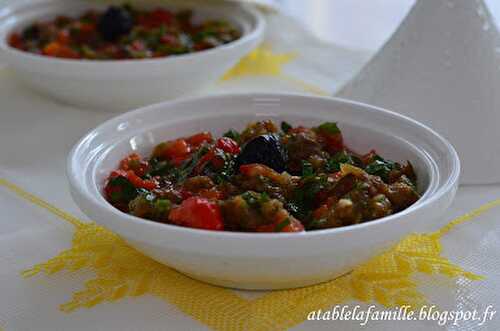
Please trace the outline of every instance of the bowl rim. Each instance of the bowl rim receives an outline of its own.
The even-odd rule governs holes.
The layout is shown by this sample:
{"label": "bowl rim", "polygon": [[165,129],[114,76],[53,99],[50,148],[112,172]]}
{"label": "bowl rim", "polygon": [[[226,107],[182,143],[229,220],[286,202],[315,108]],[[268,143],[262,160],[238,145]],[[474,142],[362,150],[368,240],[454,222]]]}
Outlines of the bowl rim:
{"label": "bowl rim", "polygon": [[[85,134],[72,148],[67,158],[66,171],[72,194],[76,193],[96,210],[102,213],[109,214],[127,221],[132,222],[139,226],[149,226],[157,229],[170,230],[172,234],[187,235],[200,238],[227,239],[293,240],[299,238],[309,237],[318,239],[331,236],[335,234],[340,235],[356,230],[366,229],[370,227],[380,226],[417,211],[435,202],[457,187],[461,168],[459,157],[454,147],[442,136],[429,127],[407,116],[375,106],[360,102],[341,98],[333,97],[314,96],[302,93],[239,93],[237,94],[225,94],[189,97],[155,104],[133,110],[107,120]],[[314,99],[337,103],[337,105],[346,105],[360,107],[370,111],[375,111],[396,119],[404,121],[431,135],[446,148],[447,156],[451,161],[451,173],[436,190],[424,200],[420,200],[406,209],[391,215],[367,222],[342,227],[296,233],[264,233],[220,231],[205,230],[155,222],[128,214],[120,211],[110,204],[101,195],[102,201],[91,194],[82,185],[84,177],[77,174],[73,169],[73,164],[79,155],[80,150],[96,131],[100,131],[107,127],[142,113],[153,111],[166,107],[173,107],[178,104],[187,103],[193,103],[203,100],[211,100],[216,101],[220,98],[243,98],[241,97],[262,98],[283,98],[296,97]],[[84,174],[86,176],[95,176],[95,169]],[[433,162],[437,161],[428,156]],[[95,186],[96,191],[100,190]]]}
{"label": "bowl rim", "polygon": [[[162,64],[166,62],[187,61],[192,60],[205,55],[216,55],[221,52],[236,48],[261,37],[265,31],[266,23],[264,16],[258,9],[246,4],[228,2],[221,3],[221,5],[230,5],[247,15],[253,20],[251,29],[245,33],[239,38],[226,44],[221,45],[210,49],[184,54],[173,55],[156,58],[146,59],[101,60],[77,59],[69,59],[59,58],[35,54],[25,51],[19,50],[9,45],[7,38],[13,30],[13,27],[6,23],[0,25],[0,52],[4,52],[6,55],[17,57],[21,61],[30,61],[39,65],[49,64],[70,65],[75,68],[84,69],[102,69],[105,65],[106,67],[117,66],[130,66]],[[34,11],[37,7],[46,3],[50,3],[59,4],[59,6],[71,6],[72,4],[67,1],[57,0],[39,0],[34,3],[27,1],[21,1],[9,3],[0,11],[0,23],[4,20],[8,20],[20,10],[29,10]],[[90,5],[96,7],[103,4],[96,3]],[[10,8],[11,12],[2,16],[3,11],[8,12]],[[241,16],[235,18],[242,20]],[[163,6],[169,6],[166,2]],[[52,13],[58,13],[55,9]]]}

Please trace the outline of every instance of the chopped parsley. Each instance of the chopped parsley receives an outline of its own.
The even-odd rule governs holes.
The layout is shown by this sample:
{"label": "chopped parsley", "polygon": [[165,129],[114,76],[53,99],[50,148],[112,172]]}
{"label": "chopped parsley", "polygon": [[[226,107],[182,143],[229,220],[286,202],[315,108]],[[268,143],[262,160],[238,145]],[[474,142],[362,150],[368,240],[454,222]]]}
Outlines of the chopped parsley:
{"label": "chopped parsley", "polygon": [[311,163],[307,161],[302,161],[302,177],[310,177],[314,175],[314,171],[313,167]]}
{"label": "chopped parsley", "polygon": [[337,125],[337,123],[333,122],[325,122],[318,127],[319,130],[332,135],[336,134],[340,134],[341,132]]}
{"label": "chopped parsley", "polygon": [[233,129],[231,129],[222,135],[225,137],[232,139],[237,142],[239,143],[240,141],[240,133],[237,131]]}
{"label": "chopped parsley", "polygon": [[282,121],[281,124],[281,129],[285,134],[289,132],[288,131],[292,129],[292,126],[288,123],[284,121]]}
{"label": "chopped parsley", "polygon": [[118,187],[121,189],[115,191],[111,194],[111,198],[112,202],[118,202],[123,200],[127,201],[131,201],[138,195],[138,191],[129,180],[121,176],[110,179],[108,185],[112,187]]}
{"label": "chopped parsley", "polygon": [[349,154],[345,151],[340,151],[335,154],[329,159],[327,161],[325,167],[328,172],[335,172],[340,171],[340,165],[343,164],[359,165],[360,161],[354,156],[350,154]]}
{"label": "chopped parsley", "polygon": [[200,160],[209,150],[209,148],[205,145],[201,147],[200,146],[199,150],[194,153],[191,158],[185,161],[179,169],[174,169],[173,175],[177,182],[183,182],[192,172],[197,165]]}
{"label": "chopped parsley", "polygon": [[394,162],[387,160],[386,160],[381,157],[377,155],[376,155],[371,163],[366,166],[365,171],[369,174],[378,176],[382,178],[382,180],[387,181],[388,179],[389,174],[392,170],[399,169],[400,165]]}

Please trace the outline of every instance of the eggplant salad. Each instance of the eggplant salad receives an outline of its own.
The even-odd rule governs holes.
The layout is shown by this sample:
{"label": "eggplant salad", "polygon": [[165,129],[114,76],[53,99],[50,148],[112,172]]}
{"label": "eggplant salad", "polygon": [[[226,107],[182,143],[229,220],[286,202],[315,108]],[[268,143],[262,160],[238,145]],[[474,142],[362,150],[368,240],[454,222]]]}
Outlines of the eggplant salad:
{"label": "eggplant salad", "polygon": [[356,153],[345,146],[341,131],[335,122],[327,122],[315,127],[293,126],[283,121],[279,127],[270,120],[249,123],[243,131],[229,130],[220,138],[214,138],[211,133],[205,132],[164,142],[156,146],[149,157],[144,158],[137,154],[131,154],[121,161],[117,170],[111,172],[105,184],[104,194],[109,203],[126,213],[157,222],[208,230],[251,232],[299,232],[326,229],[362,223],[381,218],[408,208],[420,198],[417,187],[416,175],[410,161],[403,164],[384,159],[373,150],[364,155]]}
{"label": "eggplant salad", "polygon": [[157,8],[150,10],[144,10],[128,5],[108,7],[105,11],[95,10],[89,10],[77,17],[61,15],[52,20],[35,22],[21,31],[10,34],[8,40],[9,45],[23,51],[45,56],[69,59],[104,60],[143,59],[165,57],[174,55],[191,53],[217,47],[231,42],[242,37],[240,31],[228,21],[222,20],[208,19],[195,23],[192,18],[193,12],[189,10],[173,11],[163,8]]}

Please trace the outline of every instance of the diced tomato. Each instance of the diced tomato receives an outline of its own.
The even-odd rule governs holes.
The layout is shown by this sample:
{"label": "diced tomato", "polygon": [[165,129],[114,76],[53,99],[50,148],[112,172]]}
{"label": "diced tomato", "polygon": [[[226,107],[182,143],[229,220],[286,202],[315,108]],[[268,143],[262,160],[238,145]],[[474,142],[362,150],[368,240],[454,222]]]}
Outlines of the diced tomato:
{"label": "diced tomato", "polygon": [[63,58],[67,58],[76,59],[80,58],[80,55],[75,51],[69,47],[58,42],[52,42],[50,43],[44,47],[43,51],[42,51],[44,55]]}
{"label": "diced tomato", "polygon": [[303,225],[300,221],[296,219],[292,219],[289,225],[285,227],[282,231],[283,232],[301,232],[305,231],[305,229]]}
{"label": "diced tomato", "polygon": [[146,46],[144,42],[140,40],[134,40],[131,45],[131,48],[135,51],[144,51],[146,48]]}
{"label": "diced tomato", "polygon": [[292,216],[284,209],[276,213],[274,226],[275,224],[274,232],[299,232],[304,231],[304,227],[301,222]]}
{"label": "diced tomato", "polygon": [[342,134],[338,133],[338,134],[324,136],[325,146],[327,150],[330,154],[334,154],[343,150],[344,147]]}
{"label": "diced tomato", "polygon": [[92,40],[96,38],[96,25],[92,23],[80,22],[79,22],[75,24],[74,30],[75,32],[71,34],[72,38],[73,38],[79,43],[88,43],[92,41]]}
{"label": "diced tomato", "polygon": [[224,228],[221,212],[217,203],[209,201],[208,199],[199,197],[192,197],[183,201],[179,207],[172,209],[169,215],[169,219],[175,224],[194,228],[210,230],[223,230]]}
{"label": "diced tomato", "polygon": [[223,138],[218,139],[216,143],[216,147],[222,149],[224,152],[233,154],[237,154],[240,152],[240,148],[237,142],[230,138],[226,137],[221,137]]}
{"label": "diced tomato", "polygon": [[137,23],[142,26],[146,28],[156,28],[162,25],[170,25],[173,21],[173,15],[170,11],[163,9],[159,8],[148,14],[142,15],[137,16]]}
{"label": "diced tomato", "polygon": [[184,189],[185,188],[181,188],[179,192],[183,201],[184,200],[191,198],[193,195],[193,193],[189,191]]}
{"label": "diced tomato", "polygon": [[177,45],[179,42],[178,38],[171,34],[165,34],[167,35],[163,35],[160,39],[161,42],[168,45]]}
{"label": "diced tomato", "polygon": [[220,156],[216,155],[212,158],[211,162],[214,168],[217,169],[222,169],[220,168],[224,167],[225,161]]}
{"label": "diced tomato", "polygon": [[147,161],[141,159],[141,158],[138,154],[134,153],[132,154],[131,154],[120,162],[120,169],[128,171],[129,170],[133,170],[137,175],[141,177],[145,175],[147,171],[149,166]]}
{"label": "diced tomato", "polygon": [[70,34],[68,30],[65,29],[58,32],[57,40],[60,44],[64,45],[68,45],[71,41]]}
{"label": "diced tomato", "polygon": [[191,149],[187,142],[183,139],[179,139],[165,143],[162,147],[162,155],[167,158],[170,159],[182,157],[185,157],[190,154],[191,150]]}
{"label": "diced tomato", "polygon": [[298,220],[294,218],[291,218],[289,224],[283,228],[281,232],[300,232],[305,231],[305,229],[302,223]]}
{"label": "diced tomato", "polygon": [[23,47],[23,40],[19,33],[14,33],[9,36],[9,42],[8,40],[9,45],[15,48],[22,49]]}
{"label": "diced tomato", "polygon": [[86,35],[94,33],[96,30],[96,25],[92,23],[90,23],[80,22],[79,28],[80,32],[81,33],[86,34]]}
{"label": "diced tomato", "polygon": [[313,212],[313,219],[319,219],[324,218],[328,215],[329,209],[326,203],[318,208]]}
{"label": "diced tomato", "polygon": [[167,25],[171,24],[174,16],[172,12],[169,11],[164,9],[159,8],[155,10],[150,14],[150,19],[154,22],[159,25],[163,24]]}
{"label": "diced tomato", "polygon": [[212,136],[210,132],[203,132],[196,134],[185,139],[188,144],[194,147],[199,147],[202,143],[207,142],[209,143],[213,141],[213,140]]}
{"label": "diced tomato", "polygon": [[143,27],[148,28],[152,27],[149,19],[149,15],[141,14],[139,14],[136,19],[138,25],[142,26]]}

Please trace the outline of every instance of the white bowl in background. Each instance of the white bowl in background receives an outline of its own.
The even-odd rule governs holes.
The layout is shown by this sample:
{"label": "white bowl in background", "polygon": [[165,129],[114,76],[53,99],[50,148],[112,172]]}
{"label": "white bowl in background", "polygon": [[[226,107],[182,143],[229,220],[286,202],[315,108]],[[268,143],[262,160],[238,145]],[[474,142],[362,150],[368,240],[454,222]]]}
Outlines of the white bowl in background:
{"label": "white bowl in background", "polygon": [[[427,127],[411,119],[389,111],[363,104],[340,99],[286,94],[244,94],[205,97],[158,104],[124,114],[106,122],[87,134],[73,149],[68,158],[67,170],[72,196],[81,209],[92,219],[122,236],[130,244],[145,254],[194,278],[213,284],[235,288],[252,289],[278,289],[305,286],[329,280],[350,270],[358,264],[379,253],[409,233],[435,230],[448,220],[439,218],[451,203],[457,190],[460,163],[454,148],[439,135]],[[166,140],[209,130],[218,136],[229,128],[242,129],[250,121],[260,119],[286,120],[293,124],[311,126],[326,121],[337,121],[348,146],[359,152],[367,152],[374,147],[382,156],[395,160],[411,160],[419,179],[418,184],[423,195],[419,201],[402,212],[380,219],[361,224],[331,229],[301,233],[249,233],[208,231],[157,223],[129,215],[116,209],[104,199],[102,192],[108,174],[117,167],[120,160],[133,151],[147,156],[156,144]]]}
{"label": "white bowl in background", "polygon": [[[76,15],[91,8],[104,9],[106,4],[79,0],[70,1],[62,0],[41,0],[36,1],[18,1],[9,3],[0,9],[0,59],[14,69],[21,80],[27,85],[67,103],[81,107],[103,111],[131,109],[196,92],[214,82],[259,44],[263,37],[265,29],[265,20],[260,12],[250,6],[227,2],[199,2],[194,9],[194,19],[215,18],[224,19],[232,23],[242,31],[242,37],[230,43],[211,49],[193,53],[154,59],[130,60],[81,60],[63,59],[38,55],[18,50],[8,45],[7,38],[12,31],[17,31],[38,20],[51,19],[58,15]],[[148,9],[158,6],[175,9],[192,8],[187,5],[172,4],[166,5],[160,1],[147,1]]]}

